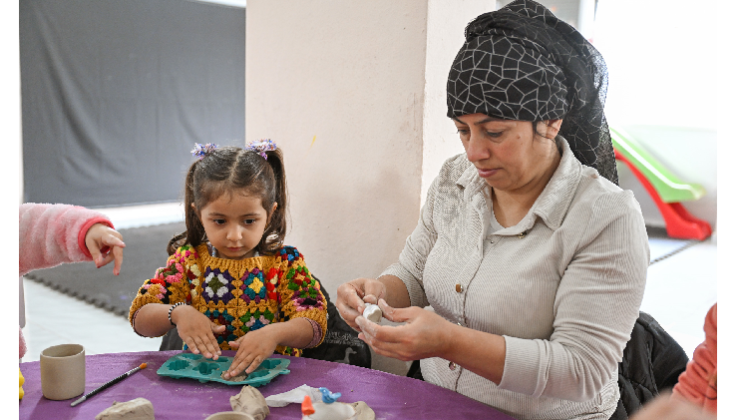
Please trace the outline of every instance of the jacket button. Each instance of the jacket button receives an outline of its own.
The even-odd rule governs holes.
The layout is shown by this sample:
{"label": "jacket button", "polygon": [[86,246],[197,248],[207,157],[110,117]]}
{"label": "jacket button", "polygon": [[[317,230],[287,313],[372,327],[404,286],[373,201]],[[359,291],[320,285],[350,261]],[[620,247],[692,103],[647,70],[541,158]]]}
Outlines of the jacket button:
{"label": "jacket button", "polygon": [[462,285],[459,282],[457,285],[456,283],[455,289],[457,293],[462,293],[463,289]]}
{"label": "jacket button", "polygon": [[449,365],[450,370],[454,370],[458,367],[457,366],[454,362],[450,362]]}

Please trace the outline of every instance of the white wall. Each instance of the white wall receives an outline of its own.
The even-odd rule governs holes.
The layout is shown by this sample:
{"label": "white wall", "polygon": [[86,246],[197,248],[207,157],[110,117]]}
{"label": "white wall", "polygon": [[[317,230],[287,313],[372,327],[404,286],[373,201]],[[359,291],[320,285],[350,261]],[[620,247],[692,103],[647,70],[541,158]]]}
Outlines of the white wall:
{"label": "white wall", "polygon": [[270,137],[284,150],[289,192],[292,224],[286,242],[297,247],[305,255],[308,266],[322,281],[334,299],[339,284],[358,277],[375,277],[387,266],[396,261],[406,238],[416,225],[421,191],[422,123],[427,12],[418,1],[377,0],[364,2],[287,0],[250,0],[247,9],[246,130],[247,141]]}
{"label": "white wall", "polygon": [[[690,212],[715,226],[717,210],[717,159],[716,120],[718,91],[714,82],[719,75],[716,69],[717,58],[715,12],[716,0],[709,0],[698,5],[694,0],[600,0],[594,31],[594,43],[606,60],[611,75],[606,111],[609,124],[623,126],[649,152],[682,180],[701,184],[707,190],[707,195],[698,201],[682,203]],[[662,218],[647,194],[636,179],[625,169],[620,174],[621,186],[634,190],[648,224],[660,226],[664,225]]]}
{"label": "white wall", "polygon": [[447,117],[446,90],[447,79],[453,60],[465,41],[464,29],[469,22],[482,13],[496,10],[496,0],[465,0],[452,2],[445,0],[428,0],[428,35],[426,41],[427,56],[425,69],[422,178],[421,183],[421,206],[425,201],[427,192],[445,160],[464,151],[453,122]]}

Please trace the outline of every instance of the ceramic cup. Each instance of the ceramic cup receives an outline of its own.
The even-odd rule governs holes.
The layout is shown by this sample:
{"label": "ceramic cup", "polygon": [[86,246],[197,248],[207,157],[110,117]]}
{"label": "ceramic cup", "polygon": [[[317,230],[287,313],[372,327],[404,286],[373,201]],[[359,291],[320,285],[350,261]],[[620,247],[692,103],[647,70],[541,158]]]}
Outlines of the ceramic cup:
{"label": "ceramic cup", "polygon": [[255,418],[245,413],[232,411],[230,412],[223,412],[215,413],[205,419],[206,420],[253,420]]}
{"label": "ceramic cup", "polygon": [[45,398],[52,400],[65,400],[79,396],[85,392],[85,355],[84,346],[77,344],[63,344],[50,347],[42,351],[40,358],[40,371],[42,392]]}

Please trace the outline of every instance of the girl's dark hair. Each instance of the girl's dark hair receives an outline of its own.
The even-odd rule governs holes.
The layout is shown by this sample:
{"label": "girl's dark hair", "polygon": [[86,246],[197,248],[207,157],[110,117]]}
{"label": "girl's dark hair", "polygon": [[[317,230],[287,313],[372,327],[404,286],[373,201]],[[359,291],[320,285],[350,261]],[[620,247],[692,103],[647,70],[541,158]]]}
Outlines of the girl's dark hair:
{"label": "girl's dark hair", "polygon": [[173,237],[168,243],[167,251],[170,256],[180,247],[187,243],[195,247],[207,240],[204,228],[196,212],[223,195],[237,193],[241,190],[250,195],[259,196],[263,207],[269,215],[275,202],[277,207],[267,222],[264,234],[256,248],[260,254],[270,254],[282,246],[287,228],[287,191],[281,149],[266,152],[267,160],[257,152],[234,146],[229,146],[216,149],[191,165],[186,178],[184,203],[186,231]]}

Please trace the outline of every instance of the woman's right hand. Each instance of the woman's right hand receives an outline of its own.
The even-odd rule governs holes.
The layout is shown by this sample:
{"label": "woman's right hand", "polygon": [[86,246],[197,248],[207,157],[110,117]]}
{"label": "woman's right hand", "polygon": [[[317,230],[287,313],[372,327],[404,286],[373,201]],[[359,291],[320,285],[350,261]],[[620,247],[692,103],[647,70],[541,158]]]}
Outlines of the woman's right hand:
{"label": "woman's right hand", "polygon": [[194,354],[202,353],[205,358],[217,360],[221,353],[221,350],[213,333],[221,333],[225,330],[225,326],[215,324],[206,316],[196,309],[189,305],[181,305],[172,310],[171,315],[172,321],[176,324],[177,328],[178,334],[183,341]]}
{"label": "woman's right hand", "polygon": [[365,303],[377,304],[380,298],[387,300],[387,290],[385,284],[376,279],[364,278],[359,278],[340,285],[337,290],[337,294],[338,298],[336,306],[340,315],[350,327],[359,332],[361,331],[355,320],[356,317],[362,315],[365,307]]}

